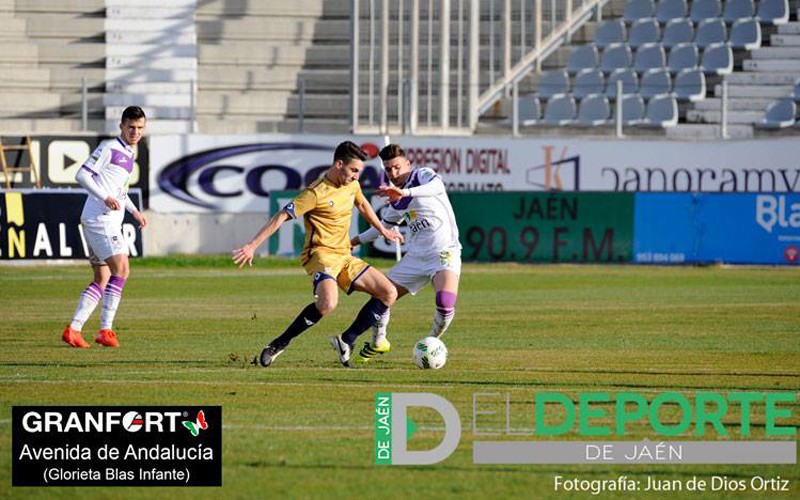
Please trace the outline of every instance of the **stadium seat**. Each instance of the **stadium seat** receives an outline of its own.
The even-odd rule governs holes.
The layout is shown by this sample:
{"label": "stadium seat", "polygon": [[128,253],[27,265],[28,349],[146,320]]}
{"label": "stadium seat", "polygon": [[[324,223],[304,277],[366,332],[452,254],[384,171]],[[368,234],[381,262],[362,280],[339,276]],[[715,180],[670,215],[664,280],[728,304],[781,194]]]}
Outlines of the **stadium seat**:
{"label": "stadium seat", "polygon": [[554,95],[568,92],[570,83],[568,73],[563,70],[554,70],[550,71],[542,72],[538,85],[538,90],[536,94],[539,99],[546,100]]}
{"label": "stadium seat", "polygon": [[577,74],[573,90],[573,96],[578,99],[581,99],[591,94],[602,93],[605,87],[605,80],[603,72],[598,69],[587,69]]}
{"label": "stadium seat", "polygon": [[521,126],[529,126],[538,123],[541,117],[541,107],[539,98],[535,95],[529,94],[518,98],[518,124]]}
{"label": "stadium seat", "polygon": [[688,11],[686,0],[659,0],[655,18],[660,22],[665,24],[671,20],[674,19],[687,17]]}
{"label": "stadium seat", "polygon": [[660,95],[652,98],[648,101],[646,111],[645,117],[642,123],[649,126],[661,127],[662,128],[677,125],[678,121],[678,109],[677,102],[673,96],[669,95]]}
{"label": "stadium seat", "polygon": [[[642,96],[635,94],[625,95],[622,100],[622,122],[626,125],[635,125],[640,123],[643,121],[645,112],[645,105]],[[616,113],[612,115],[612,119],[616,119]],[[614,113],[616,112],[616,106],[614,106]]]}
{"label": "stadium seat", "polygon": [[621,81],[623,95],[637,93],[638,89],[638,80],[637,73],[631,68],[617,69],[609,76],[606,88],[606,95],[609,99],[614,100],[617,98],[617,81]]}
{"label": "stadium seat", "polygon": [[582,99],[580,103],[578,114],[575,124],[583,126],[596,126],[608,123],[611,114],[609,101],[603,94],[592,94]]}
{"label": "stadium seat", "polygon": [[781,98],[769,104],[766,109],[764,118],[756,125],[761,128],[774,129],[779,129],[791,127],[795,124],[797,109],[796,104],[792,98]]}
{"label": "stadium seat", "polygon": [[650,43],[642,46],[637,50],[633,66],[636,71],[643,73],[651,69],[656,69],[666,67],[666,54],[663,47],[660,43]]}
{"label": "stadium seat", "polygon": [[589,44],[575,47],[571,51],[567,64],[567,71],[571,74],[576,74],[582,70],[598,67],[600,59],[598,49],[594,45]]}
{"label": "stadium seat", "polygon": [[757,17],[761,23],[777,25],[780,24],[785,24],[789,18],[789,9],[788,0],[760,0],[758,3]]}
{"label": "stadium seat", "polygon": [[550,125],[567,125],[574,121],[576,114],[576,102],[572,95],[566,94],[560,94],[552,97],[548,100],[542,123]]}
{"label": "stadium seat", "polygon": [[639,19],[653,17],[655,13],[655,5],[653,0],[628,0],[623,15],[623,19],[630,24]]}
{"label": "stadium seat", "polygon": [[720,0],[693,0],[690,13],[690,17],[695,23],[699,23],[706,19],[722,17],[722,6]]}
{"label": "stadium seat", "polygon": [[607,47],[603,52],[600,67],[605,73],[610,73],[618,69],[630,67],[632,62],[632,55],[630,47],[626,44],[614,44]]}
{"label": "stadium seat", "polygon": [[800,100],[800,79],[799,79],[795,81],[795,82],[792,93],[790,96],[792,98],[796,101]]}
{"label": "stadium seat", "polygon": [[700,68],[706,75],[726,75],[732,73],[734,61],[732,49],[727,43],[719,43],[710,46],[703,51]]}
{"label": "stadium seat", "polygon": [[672,48],[669,54],[668,61],[668,66],[671,72],[676,74],[685,69],[693,69],[698,66],[699,52],[697,46],[693,43],[681,43]]}
{"label": "stadium seat", "polygon": [[636,49],[645,44],[658,42],[660,40],[661,32],[659,23],[654,19],[651,18],[647,19],[641,19],[634,22],[631,28],[628,40],[628,44],[632,49]]}
{"label": "stadium seat", "polygon": [[729,42],[733,49],[753,50],[761,46],[762,36],[760,23],[754,18],[736,20],[731,28]]}
{"label": "stadium seat", "polygon": [[673,94],[677,100],[695,102],[706,98],[706,81],[705,74],[699,69],[685,69],[676,76],[673,89]]}
{"label": "stadium seat", "polygon": [[698,47],[703,49],[712,45],[726,42],[728,38],[727,30],[725,22],[720,18],[711,18],[703,20],[699,23],[696,30],[694,42]]}
{"label": "stadium seat", "polygon": [[627,32],[625,24],[621,19],[604,20],[597,28],[594,39],[594,45],[603,48],[615,43],[624,43],[627,37]]}
{"label": "stadium seat", "polygon": [[745,19],[753,17],[754,13],[754,5],[753,0],[726,0],[723,13],[723,20],[730,24],[731,24],[740,19]]}
{"label": "stadium seat", "polygon": [[669,94],[672,90],[672,82],[669,70],[666,68],[654,69],[645,72],[642,76],[639,88],[639,93],[643,98],[648,99],[660,94]]}
{"label": "stadium seat", "polygon": [[682,43],[692,42],[694,38],[694,24],[688,19],[676,19],[666,24],[663,33],[662,44],[666,49],[670,49]]}

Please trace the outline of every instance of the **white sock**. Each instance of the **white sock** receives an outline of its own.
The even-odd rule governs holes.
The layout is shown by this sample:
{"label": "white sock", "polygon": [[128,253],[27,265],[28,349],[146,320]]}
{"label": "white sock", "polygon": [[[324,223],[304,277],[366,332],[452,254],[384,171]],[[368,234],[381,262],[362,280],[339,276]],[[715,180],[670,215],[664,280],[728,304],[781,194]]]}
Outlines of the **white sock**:
{"label": "white sock", "polygon": [[126,280],[116,276],[112,276],[109,281],[105,289],[103,296],[103,301],[101,315],[101,322],[100,329],[112,329],[113,322],[120,302],[122,297],[122,291]]}
{"label": "white sock", "polygon": [[100,301],[102,297],[103,292],[100,287],[96,282],[92,282],[80,295],[77,307],[70,325],[74,330],[81,331],[85,323],[91,315]]}
{"label": "white sock", "polygon": [[373,332],[373,336],[372,343],[373,346],[377,345],[386,341],[387,330],[387,326],[389,322],[390,318],[390,309],[387,309],[385,313],[382,314],[380,318],[372,328]]}
{"label": "white sock", "polygon": [[434,317],[433,324],[431,329],[430,336],[437,337],[441,337],[446,331],[450,325],[454,317],[454,310],[450,310],[448,315],[443,314],[437,309],[435,312]]}

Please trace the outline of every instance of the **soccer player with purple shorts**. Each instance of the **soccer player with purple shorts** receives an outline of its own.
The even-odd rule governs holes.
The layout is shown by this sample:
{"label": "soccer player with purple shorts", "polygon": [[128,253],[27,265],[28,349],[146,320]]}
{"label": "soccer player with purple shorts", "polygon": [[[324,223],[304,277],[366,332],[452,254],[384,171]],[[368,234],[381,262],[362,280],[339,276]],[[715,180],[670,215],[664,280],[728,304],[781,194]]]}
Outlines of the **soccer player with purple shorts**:
{"label": "soccer player with purple shorts", "polygon": [[[441,177],[429,168],[412,168],[402,147],[396,144],[389,144],[379,152],[385,171],[392,184],[379,187],[379,194],[388,197],[390,204],[382,215],[384,222],[392,226],[405,220],[409,228],[406,244],[407,251],[402,260],[386,274],[396,287],[399,299],[409,293],[415,294],[428,283],[432,283],[435,293],[435,310],[430,336],[439,337],[445,333],[454,317],[461,269],[461,248],[456,220]],[[386,337],[386,329],[391,315],[388,309],[373,327],[372,343],[366,342],[359,353],[358,361],[366,361],[390,350],[390,344]],[[351,239],[352,246],[375,240],[380,234],[371,228]]]}
{"label": "soccer player with purple shorts", "polygon": [[130,212],[141,228],[147,227],[147,220],[127,195],[134,159],[134,148],[144,136],[146,121],[145,113],[139,106],[129,106],[123,112],[120,125],[121,135],[99,145],[78,171],[75,180],[89,192],[81,216],[81,223],[89,254],[89,260],[93,269],[94,279],[81,294],[72,320],[62,333],[62,340],[75,348],[87,348],[91,346],[84,340],[81,332],[85,323],[102,299],[102,305],[100,329],[95,338],[96,343],[109,347],[119,347],[119,342],[113,328],[113,321],[122,298],[122,292],[130,272],[128,246],[122,234],[123,208]]}

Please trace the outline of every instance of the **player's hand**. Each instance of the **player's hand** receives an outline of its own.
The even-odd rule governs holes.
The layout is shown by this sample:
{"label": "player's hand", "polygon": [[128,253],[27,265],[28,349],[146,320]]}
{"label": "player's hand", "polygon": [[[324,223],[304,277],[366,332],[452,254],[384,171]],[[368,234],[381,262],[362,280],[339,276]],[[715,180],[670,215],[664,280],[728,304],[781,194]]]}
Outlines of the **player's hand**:
{"label": "player's hand", "polygon": [[137,222],[139,223],[139,228],[143,229],[148,226],[148,221],[146,217],[141,212],[137,211],[135,211],[132,215]]}
{"label": "player's hand", "polygon": [[232,255],[233,262],[238,265],[240,269],[246,264],[252,267],[252,262],[254,257],[255,249],[251,244],[247,244],[241,248],[233,250]]}
{"label": "player's hand", "polygon": [[108,207],[111,211],[120,210],[121,206],[118,201],[114,198],[110,196],[104,200],[104,204]]}
{"label": "player's hand", "polygon": [[389,230],[386,230],[381,233],[383,237],[390,241],[404,243],[404,236],[399,232],[393,229]]}
{"label": "player's hand", "polygon": [[350,241],[350,247],[352,251],[353,249],[361,244],[360,240],[358,236],[354,236]]}
{"label": "player's hand", "polygon": [[403,190],[395,186],[391,185],[383,185],[378,187],[378,196],[384,196],[388,198],[390,202],[395,202],[399,200],[403,197]]}

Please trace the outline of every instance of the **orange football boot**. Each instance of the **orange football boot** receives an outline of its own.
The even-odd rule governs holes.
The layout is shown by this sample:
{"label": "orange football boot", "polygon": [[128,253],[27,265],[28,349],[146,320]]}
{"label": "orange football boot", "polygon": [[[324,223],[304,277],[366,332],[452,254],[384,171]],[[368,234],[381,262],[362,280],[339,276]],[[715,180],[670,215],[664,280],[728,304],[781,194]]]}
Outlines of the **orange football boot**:
{"label": "orange football boot", "polygon": [[117,339],[116,333],[110,329],[103,329],[98,332],[95,338],[95,343],[97,343],[107,347],[117,347],[120,345]]}
{"label": "orange football boot", "polygon": [[64,330],[62,336],[62,340],[67,343],[71,346],[77,348],[89,348],[91,345],[84,340],[80,331],[73,329],[69,324]]}

